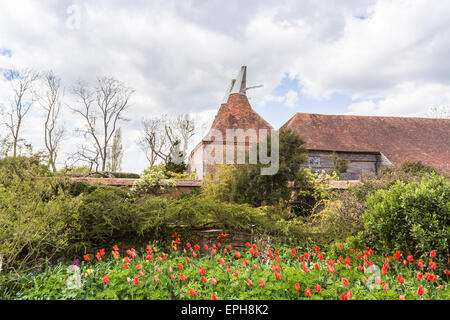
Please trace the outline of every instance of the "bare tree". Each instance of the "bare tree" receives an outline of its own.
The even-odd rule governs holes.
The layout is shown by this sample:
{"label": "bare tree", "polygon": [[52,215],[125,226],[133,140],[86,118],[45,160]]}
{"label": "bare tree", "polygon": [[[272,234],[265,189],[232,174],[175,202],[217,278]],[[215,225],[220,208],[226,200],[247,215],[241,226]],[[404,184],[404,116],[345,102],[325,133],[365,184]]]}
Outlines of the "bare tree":
{"label": "bare tree", "polygon": [[432,106],[434,107],[430,107],[428,112],[428,116],[432,118],[441,118],[446,119],[450,118],[450,106]]}
{"label": "bare tree", "polygon": [[141,148],[144,152],[151,166],[155,165],[157,160],[160,159],[165,163],[168,161],[169,149],[166,135],[164,131],[164,121],[161,117],[161,119],[144,119],[142,122],[144,129],[143,134],[140,138],[138,143]]}
{"label": "bare tree", "polygon": [[37,95],[34,87],[35,83],[39,78],[39,73],[29,69],[24,69],[20,70],[12,69],[6,72],[6,78],[10,81],[13,92],[13,101],[9,110],[5,112],[6,119],[3,123],[7,128],[10,133],[10,136],[12,140],[12,147],[13,157],[16,157],[18,152],[19,144],[24,139],[20,139],[20,132],[24,118],[29,111],[33,104],[37,99]]}
{"label": "bare tree", "polygon": [[85,121],[85,127],[77,130],[85,136],[93,140],[94,150],[85,148],[79,151],[90,151],[89,154],[93,154],[98,153],[100,160],[100,164],[101,171],[105,171],[106,167],[110,142],[117,128],[119,120],[125,120],[122,116],[123,111],[129,106],[129,100],[134,91],[133,89],[126,87],[123,83],[112,77],[99,77],[94,88],[89,88],[83,82],[79,82],[72,92],[77,98],[79,105],[77,108],[71,108],[75,113],[80,115]]}
{"label": "bare tree", "polygon": [[141,148],[145,153],[147,158],[150,162],[150,166],[153,166],[159,158],[165,165],[170,161],[176,163],[183,163],[186,159],[187,151],[190,140],[195,133],[196,125],[196,121],[192,119],[189,119],[187,115],[178,116],[177,118],[171,118],[166,115],[162,115],[160,118],[148,119],[143,120],[144,131],[139,141]]}
{"label": "bare tree", "polygon": [[48,155],[48,165],[52,168],[53,172],[56,172],[56,159],[61,140],[64,134],[64,127],[60,126],[57,126],[61,108],[62,89],[61,88],[61,79],[55,76],[54,72],[50,71],[43,75],[44,88],[44,92],[40,100],[40,104],[46,112],[46,116],[44,128],[44,140]]}
{"label": "bare tree", "polygon": [[[92,173],[99,173],[99,169],[101,162],[99,150],[95,148],[89,148],[82,144],[75,153],[69,155],[66,160],[65,165],[65,171],[71,171],[70,167],[71,168],[75,167],[78,162],[83,162],[88,169],[87,175],[90,175]],[[70,164],[67,163],[70,161]]]}
{"label": "bare tree", "polygon": [[174,125],[175,129],[178,133],[179,138],[182,145],[182,162],[186,161],[188,147],[191,139],[195,133],[195,131],[197,128],[197,123],[194,119],[190,119],[187,115],[176,117]]}
{"label": "bare tree", "polygon": [[119,172],[121,169],[123,153],[123,148],[121,138],[121,130],[122,129],[118,128],[115,133],[108,157],[107,170],[110,172]]}

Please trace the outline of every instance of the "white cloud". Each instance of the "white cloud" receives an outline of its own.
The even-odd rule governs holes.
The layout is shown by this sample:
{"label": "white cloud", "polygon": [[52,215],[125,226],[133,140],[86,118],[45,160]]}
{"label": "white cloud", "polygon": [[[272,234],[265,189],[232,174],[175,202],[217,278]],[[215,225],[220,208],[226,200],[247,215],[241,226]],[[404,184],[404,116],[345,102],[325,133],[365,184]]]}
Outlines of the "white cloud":
{"label": "white cloud", "polygon": [[[241,65],[248,65],[248,85],[264,84],[263,88],[251,91],[252,105],[263,105],[269,101],[278,101],[293,109],[298,103],[299,93],[316,99],[329,99],[334,92],[352,97],[355,102],[349,106],[349,113],[404,115],[417,115],[432,105],[448,102],[450,79],[450,19],[450,3],[443,1],[380,1],[368,0],[336,1],[290,0],[277,3],[269,0],[253,1],[172,1],[166,0],[125,2],[116,0],[82,1],[50,1],[40,2],[17,0],[0,2],[0,49],[10,49],[13,55],[0,55],[0,68],[16,67],[30,67],[40,70],[52,69],[63,78],[64,83],[68,88],[79,78],[92,82],[97,75],[114,75],[136,90],[128,117],[132,120],[122,124],[125,151],[124,170],[140,172],[146,164],[135,143],[140,129],[140,119],[166,113],[175,114],[192,113],[212,120],[230,79],[235,76]],[[63,151],[69,153],[80,140],[71,136],[71,131],[82,124],[70,110],[64,110],[64,120],[69,132]],[[42,139],[39,120],[31,117],[27,121],[26,138],[41,146]],[[274,91],[286,74],[299,80],[300,87],[292,89],[282,96],[274,96]],[[79,29],[68,29],[67,22],[71,17],[67,10],[72,5],[78,6],[80,14]],[[5,104],[7,94],[5,81],[0,81],[0,98]]]}

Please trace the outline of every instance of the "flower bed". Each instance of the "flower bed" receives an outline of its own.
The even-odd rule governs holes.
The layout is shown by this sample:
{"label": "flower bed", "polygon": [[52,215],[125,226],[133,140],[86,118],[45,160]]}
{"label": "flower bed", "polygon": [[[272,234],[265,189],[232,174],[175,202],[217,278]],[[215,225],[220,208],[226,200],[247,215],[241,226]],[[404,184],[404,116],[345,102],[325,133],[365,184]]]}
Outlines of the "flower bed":
{"label": "flower bed", "polygon": [[450,299],[450,290],[448,284],[449,271],[435,262],[436,255],[434,251],[420,259],[397,252],[388,257],[378,256],[370,249],[359,251],[339,245],[335,251],[324,252],[318,246],[306,252],[283,246],[276,247],[266,242],[257,244],[246,243],[244,249],[237,250],[228,244],[219,242],[228,240],[224,238],[210,246],[188,243],[182,246],[177,238],[169,252],[164,252],[150,244],[142,253],[130,248],[121,256],[117,245],[109,252],[103,249],[95,254],[86,254],[81,261],[75,260],[74,265],[60,265],[37,274],[22,277],[16,286],[17,292],[5,298],[26,299],[209,299],[238,299],[242,300],[261,299],[336,299],[343,300],[368,299]]}

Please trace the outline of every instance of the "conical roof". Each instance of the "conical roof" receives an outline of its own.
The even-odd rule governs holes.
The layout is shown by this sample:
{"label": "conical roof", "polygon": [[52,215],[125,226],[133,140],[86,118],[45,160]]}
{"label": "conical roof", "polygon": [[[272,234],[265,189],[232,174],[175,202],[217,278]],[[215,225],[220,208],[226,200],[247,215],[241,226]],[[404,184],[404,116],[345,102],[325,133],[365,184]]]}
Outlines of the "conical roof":
{"label": "conical roof", "polygon": [[229,95],[227,102],[221,105],[212,125],[210,129],[215,129],[221,131],[224,136],[227,129],[242,129],[244,130],[253,129],[257,130],[262,129],[272,129],[272,126],[257,113],[251,107],[247,97],[245,94],[236,93]]}

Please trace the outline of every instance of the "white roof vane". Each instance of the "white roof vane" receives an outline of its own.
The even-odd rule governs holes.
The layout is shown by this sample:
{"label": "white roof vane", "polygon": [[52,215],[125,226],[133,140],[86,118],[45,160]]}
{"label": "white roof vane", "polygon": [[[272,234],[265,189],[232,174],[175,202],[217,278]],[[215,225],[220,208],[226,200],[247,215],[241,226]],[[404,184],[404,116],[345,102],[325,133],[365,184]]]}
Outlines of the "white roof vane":
{"label": "white roof vane", "polygon": [[259,88],[263,86],[264,85],[259,85],[248,87],[246,85],[246,71],[247,67],[246,66],[242,66],[240,71],[236,79],[232,79],[231,83],[226,93],[222,102],[222,104],[226,103],[228,100],[229,95],[234,94],[242,94],[246,95],[246,91],[250,89]]}

